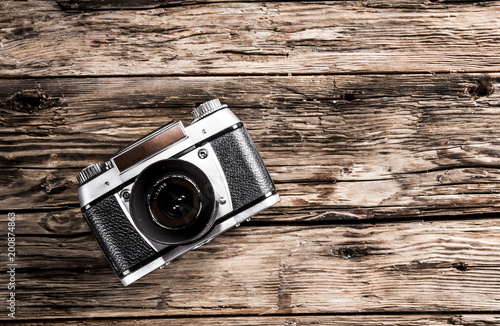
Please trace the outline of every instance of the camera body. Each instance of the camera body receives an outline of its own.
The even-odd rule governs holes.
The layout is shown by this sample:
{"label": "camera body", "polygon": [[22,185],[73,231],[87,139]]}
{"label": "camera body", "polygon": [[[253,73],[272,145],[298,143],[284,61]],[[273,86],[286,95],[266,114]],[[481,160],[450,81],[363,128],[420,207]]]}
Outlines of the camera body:
{"label": "camera body", "polygon": [[91,164],[76,176],[80,184],[79,197],[83,215],[117,275],[126,286],[175,258],[206,243],[218,235],[248,219],[252,216],[280,201],[273,182],[255,146],[243,124],[225,105],[214,99],[199,106],[192,112],[194,120],[187,128],[179,121],[172,121],[119,151],[108,162]]}

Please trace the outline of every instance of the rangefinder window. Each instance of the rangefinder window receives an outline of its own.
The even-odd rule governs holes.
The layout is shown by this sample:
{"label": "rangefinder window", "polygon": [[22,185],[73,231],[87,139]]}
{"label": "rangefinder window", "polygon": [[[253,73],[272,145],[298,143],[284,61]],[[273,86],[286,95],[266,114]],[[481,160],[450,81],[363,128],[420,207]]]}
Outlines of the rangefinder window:
{"label": "rangefinder window", "polygon": [[169,124],[161,128],[157,133],[153,133],[152,137],[144,139],[143,141],[132,147],[126,148],[113,158],[113,161],[115,165],[121,172],[161,150],[168,148],[168,147],[187,136],[182,126],[181,122],[176,122],[172,124]]}

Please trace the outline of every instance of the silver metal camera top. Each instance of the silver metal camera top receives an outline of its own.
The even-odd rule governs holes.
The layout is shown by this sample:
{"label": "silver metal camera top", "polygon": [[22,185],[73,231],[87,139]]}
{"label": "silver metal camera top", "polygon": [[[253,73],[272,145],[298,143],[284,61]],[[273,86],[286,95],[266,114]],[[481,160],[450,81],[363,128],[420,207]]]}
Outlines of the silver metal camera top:
{"label": "silver metal camera top", "polygon": [[[80,185],[81,185],[115,166],[122,171],[153,154],[186,137],[187,135],[182,123],[178,121],[171,121],[170,123],[145,136],[132,144],[118,151],[110,161],[103,163],[99,163],[93,164],[85,168],[77,175],[77,179]],[[219,99],[213,99],[198,106],[192,113],[194,119],[192,123],[196,122],[209,115],[221,109],[227,108],[227,105],[221,103]],[[204,135],[206,130],[202,129]]]}
{"label": "silver metal camera top", "polygon": [[198,121],[208,115],[219,110],[227,107],[227,105],[222,105],[219,99],[214,99],[209,101],[208,101],[200,105],[194,110],[191,113],[194,119],[193,119],[192,123],[194,123]]}
{"label": "silver metal camera top", "polygon": [[111,163],[109,161],[107,162],[101,162],[93,164],[90,165],[85,168],[77,175],[77,179],[80,185],[82,185],[86,182],[104,172],[112,167]]}
{"label": "silver metal camera top", "polygon": [[[178,140],[156,152],[151,156],[142,160],[123,171],[109,162],[105,163],[108,168],[96,175],[92,174],[91,179],[85,179],[85,184],[78,189],[81,207],[83,207],[114,189],[134,178],[144,169],[148,166],[160,160],[167,159],[190,148],[196,144],[202,143],[226,129],[236,126],[240,121],[224,104],[222,109],[217,109],[215,113],[209,115],[195,123],[188,126],[184,129],[181,122],[170,123],[162,128],[159,129],[160,133],[154,132],[143,139],[143,143],[174,127],[179,127],[173,129],[184,130],[183,132],[178,133],[178,137],[172,138]],[[137,142],[128,147],[129,150],[137,147],[142,142]],[[128,151],[121,151],[116,155],[119,156],[124,154]],[[193,151],[194,155],[198,158],[197,151]]]}

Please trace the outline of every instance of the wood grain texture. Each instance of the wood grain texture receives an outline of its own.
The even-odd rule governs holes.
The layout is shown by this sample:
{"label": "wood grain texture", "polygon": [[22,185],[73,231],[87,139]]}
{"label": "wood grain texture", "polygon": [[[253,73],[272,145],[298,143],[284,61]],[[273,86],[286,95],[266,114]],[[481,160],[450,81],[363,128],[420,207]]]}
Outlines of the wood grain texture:
{"label": "wood grain texture", "polygon": [[307,326],[314,325],[337,326],[356,326],[360,325],[371,326],[391,325],[396,326],[426,326],[430,325],[439,326],[448,326],[452,325],[467,326],[486,326],[498,324],[500,321],[500,315],[459,314],[419,315],[396,314],[398,315],[382,315],[324,316],[320,315],[314,316],[291,316],[285,317],[281,316],[245,317],[216,317],[192,318],[124,319],[116,319],[104,320],[94,319],[73,321],[55,322],[37,322],[28,324],[31,326],[40,326],[65,324],[92,325],[106,326],[111,325],[148,325],[155,326],[168,324],[172,326],[183,325],[254,325]]}
{"label": "wood grain texture", "polygon": [[[127,0],[118,1],[114,0],[84,0],[76,2],[69,0],[61,0],[56,3],[62,10],[70,12],[75,11],[117,10],[139,10],[165,8],[173,7],[186,6],[197,4],[218,3],[231,3],[231,0],[153,0],[139,3],[135,1]],[[449,9],[450,7],[461,3],[483,5],[491,0],[441,0],[423,1],[401,0],[397,1],[377,0],[372,0],[369,2],[362,3],[362,5],[374,8],[402,8],[415,10],[418,9],[427,9],[431,8],[440,9]],[[353,5],[360,0],[347,0],[342,3],[336,3],[342,5],[349,4]],[[333,2],[342,2],[334,0],[332,1],[321,1],[321,3],[327,4]],[[247,1],[248,2],[264,3],[262,1],[254,0]],[[319,3],[314,1],[313,4]]]}
{"label": "wood grain texture", "polygon": [[[500,311],[498,248],[500,241],[498,237],[499,228],[496,218],[472,221],[436,221],[367,225],[310,226],[280,226],[258,227],[244,225],[217,238],[209,244],[186,254],[163,270],[157,270],[126,288],[121,285],[108,264],[96,241],[88,233],[66,237],[17,236],[18,262],[17,277],[19,285],[16,295],[19,303],[18,312],[19,318],[98,317],[123,317],[188,315],[193,316],[239,314],[247,315],[340,313],[454,311]],[[18,214],[19,227],[33,219],[29,213]]]}
{"label": "wood grain texture", "polygon": [[[10,212],[16,212],[16,321],[0,314],[0,323],[40,325],[254,325],[500,325],[499,203],[500,131],[499,1],[458,0],[287,1],[173,0],[129,1],[104,0],[10,1],[0,3],[0,227]],[[185,255],[126,288],[120,284],[79,211],[75,174],[89,164],[109,159],[114,152],[173,119],[189,123],[191,110],[198,104],[216,97],[227,103],[248,128],[278,188],[282,202],[204,246]],[[0,268],[0,299],[5,300],[8,274],[3,259]],[[6,238],[1,236],[0,252],[6,253]]]}
{"label": "wood grain texture", "polygon": [[54,1],[19,2],[6,0],[0,4],[0,32],[1,42],[0,75],[12,77],[27,76],[87,76],[176,75],[305,74],[415,72],[491,72],[499,70],[497,47],[500,37],[500,22],[498,18],[498,2],[462,2],[446,4],[420,0],[413,4],[409,2],[377,1],[287,2],[254,2],[208,3],[129,11],[92,10],[88,11],[72,10],[66,12]]}
{"label": "wood grain texture", "polygon": [[[260,77],[98,78],[11,80],[0,81],[3,143],[0,147],[0,164],[4,171],[1,177],[8,187],[2,189],[4,209],[63,209],[76,206],[76,173],[88,164],[108,160],[114,152],[174,118],[190,123],[189,112],[199,103],[217,96],[228,104],[246,125],[266,163],[282,197],[280,207],[288,210],[278,218],[285,220],[308,219],[347,219],[470,214],[498,212],[498,178],[500,129],[495,121],[499,120],[498,74],[454,74],[449,75],[392,75],[290,77]],[[299,215],[287,211],[300,208]]]}

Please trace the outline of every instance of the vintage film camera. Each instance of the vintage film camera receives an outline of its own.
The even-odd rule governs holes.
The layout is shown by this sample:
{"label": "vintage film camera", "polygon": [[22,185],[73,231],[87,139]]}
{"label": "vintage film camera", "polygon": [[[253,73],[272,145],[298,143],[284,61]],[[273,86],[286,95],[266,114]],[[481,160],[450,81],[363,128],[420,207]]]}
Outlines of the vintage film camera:
{"label": "vintage film camera", "polygon": [[117,275],[126,286],[175,258],[206,243],[218,235],[248,219],[252,216],[280,201],[273,182],[255,146],[243,124],[225,105],[214,99],[199,106],[192,113],[194,120],[187,128],[179,121],[173,121],[119,151],[107,162],[90,165],[76,176],[80,184],[79,195],[83,215]]}

